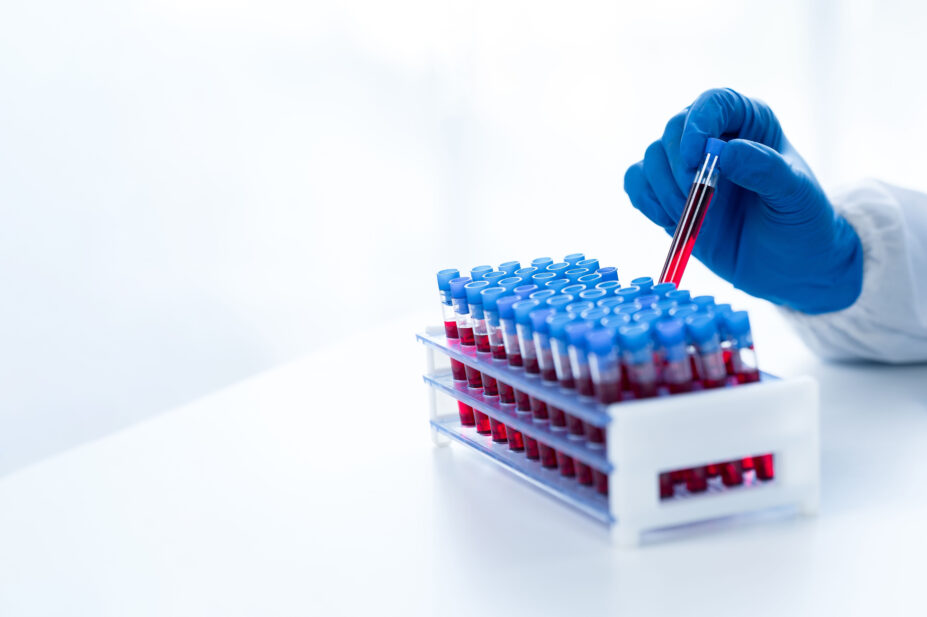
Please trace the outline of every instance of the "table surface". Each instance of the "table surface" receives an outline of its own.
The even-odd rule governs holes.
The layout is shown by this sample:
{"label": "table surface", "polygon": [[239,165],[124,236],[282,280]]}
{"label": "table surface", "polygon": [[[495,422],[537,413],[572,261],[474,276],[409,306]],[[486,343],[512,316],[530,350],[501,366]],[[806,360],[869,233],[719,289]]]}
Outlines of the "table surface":
{"label": "table surface", "polygon": [[[780,515],[704,524],[678,538],[624,551],[611,545],[602,527],[460,447],[434,448],[428,435],[423,350],[413,339],[424,317],[410,317],[364,333],[135,426],[0,478],[0,615],[126,615],[605,614],[644,615],[927,614],[927,601],[921,593],[927,550],[927,367],[826,364],[811,356],[772,309],[753,314],[762,368],[784,376],[811,374],[820,381],[822,400],[822,507],[818,517]],[[376,345],[393,349],[388,361],[364,352]]]}

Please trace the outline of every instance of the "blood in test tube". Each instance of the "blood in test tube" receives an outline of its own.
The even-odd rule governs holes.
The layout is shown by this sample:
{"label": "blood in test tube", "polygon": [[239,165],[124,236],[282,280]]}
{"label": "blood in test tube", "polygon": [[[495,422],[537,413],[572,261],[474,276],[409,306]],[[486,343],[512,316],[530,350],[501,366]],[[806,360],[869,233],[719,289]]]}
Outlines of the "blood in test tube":
{"label": "blood in test tube", "polygon": [[727,372],[721,351],[718,330],[714,319],[711,315],[703,314],[697,314],[686,318],[686,327],[689,335],[695,344],[696,350],[699,378],[704,388],[716,388],[725,386],[727,376]]}
{"label": "blood in test tube", "polygon": [[567,263],[572,267],[575,267],[576,264],[586,258],[583,253],[573,253],[565,256],[563,261]]}
{"label": "blood in test tube", "polygon": [[620,327],[619,332],[619,338],[623,356],[622,360],[627,373],[630,388],[636,398],[649,398],[657,395],[657,370],[655,365],[650,327],[648,323],[644,322]]}
{"label": "blood in test tube", "polygon": [[705,467],[707,476],[710,478],[718,477],[721,473],[721,464],[710,464]]}
{"label": "blood in test tube", "polygon": [[[467,299],[465,285],[472,280],[468,277],[458,277],[450,281],[451,292],[460,338],[459,342],[463,350],[475,349],[475,339],[473,329],[474,322],[471,316]],[[470,388],[482,388],[482,378],[480,372],[473,366],[465,364],[466,379]]]}
{"label": "blood in test tube", "polygon": [[[615,332],[611,329],[605,327],[588,331],[585,336],[588,356],[589,369],[597,399],[602,403],[607,405],[621,400],[621,372],[617,349],[615,342]],[[604,428],[587,424],[586,433],[591,447],[604,448],[605,435]],[[600,493],[607,494],[607,474],[595,468],[594,475],[596,488]],[[600,311],[605,309],[594,309]]]}
{"label": "blood in test tube", "polygon": [[[557,384],[557,376],[553,361],[549,335],[548,319],[555,314],[555,310],[548,307],[539,307],[529,313],[532,327],[535,349],[542,381],[549,384]],[[558,466],[560,458],[555,450],[546,444],[540,443],[539,450],[542,464],[546,467],[552,468]],[[562,420],[564,413],[561,409],[546,403],[544,411],[544,417],[540,418],[535,413],[535,420],[550,424],[553,431],[553,417],[556,416],[561,423],[564,429],[566,424]]]}
{"label": "blood in test tube", "polygon": [[[517,297],[513,295],[499,298],[496,302],[503,335],[504,347],[507,361],[510,367],[519,368],[523,366],[518,340],[513,305],[519,301]],[[509,448],[513,450],[524,450],[527,445],[522,434],[511,427],[507,427],[507,432]],[[512,397],[516,407],[516,411],[525,412],[530,412],[530,400],[526,394],[512,387]],[[506,394],[500,385],[500,399],[504,402],[508,402],[502,397]]]}
{"label": "blood in test tube", "polygon": [[735,311],[721,316],[730,341],[730,365],[733,373],[738,383],[750,383],[759,381],[760,377],[750,326],[748,314],[744,311]]}
{"label": "blood in test tube", "polygon": [[[575,322],[578,318],[565,313],[559,313],[548,318],[548,326],[552,355],[559,385],[563,389],[570,391],[575,390],[575,382],[572,372],[566,330],[566,326]],[[563,475],[572,477],[574,474],[581,485],[590,485],[593,480],[591,467],[563,453],[558,453],[558,465]],[[562,420],[558,417],[552,416],[552,428],[558,430],[566,428],[569,439],[577,441],[584,441],[585,434],[582,420],[571,414],[565,414]]]}
{"label": "blood in test tube", "polygon": [[[446,269],[438,272],[437,277],[440,296],[446,338],[450,341],[459,342],[459,335],[457,327],[456,316],[453,305],[450,286],[450,280],[460,277],[458,269]],[[462,381],[466,380],[466,374],[464,364],[454,358],[450,359],[452,376],[455,381]]]}
{"label": "blood in test tube", "polygon": [[742,464],[740,460],[734,460],[736,461],[725,462],[720,465],[720,473],[723,484],[728,487],[737,486],[743,484],[743,475]]}
{"label": "blood in test tube", "polygon": [[[517,336],[523,364],[526,374],[531,375],[540,375],[540,369],[535,348],[530,313],[539,307],[539,302],[532,300],[522,300],[512,305],[515,316]],[[547,446],[526,435],[525,439],[526,457],[531,458],[540,458],[543,450],[551,450],[547,453],[550,458],[554,457],[553,451]],[[529,408],[535,420],[548,420],[548,413],[546,403],[538,397],[528,397]],[[523,410],[517,408],[518,412]]]}
{"label": "blood in test tube", "polygon": [[594,391],[589,370],[585,346],[585,335],[592,328],[589,324],[582,321],[566,324],[565,331],[567,339],[571,370],[577,392],[583,397],[594,397]]}
{"label": "blood in test tube", "polygon": [[[494,359],[505,359],[503,335],[498,313],[497,300],[507,292],[503,287],[489,287],[480,291],[481,301],[483,310],[490,353]],[[494,396],[500,395],[500,402],[515,402],[511,387],[504,383],[496,380],[484,372],[483,381],[484,395]],[[506,391],[509,396],[501,396],[502,389]],[[491,424],[501,424],[491,419]],[[500,432],[504,435],[504,426]],[[507,400],[510,396],[511,400]]]}
{"label": "blood in test tube", "polygon": [[692,184],[672,239],[671,245],[660,278],[660,282],[670,281],[679,285],[714,193],[714,189],[717,184],[720,169],[719,156],[725,144],[721,139],[709,138],[706,143],[704,160],[696,175]]}
{"label": "blood in test tube", "polygon": [[657,340],[661,346],[663,359],[662,380],[672,395],[691,391],[694,385],[690,362],[686,346],[685,329],[683,322],[675,317],[657,322],[654,326]]}
{"label": "blood in test tube", "polygon": [[689,492],[695,493],[704,492],[707,488],[707,466],[703,466],[686,470],[686,486]]}
{"label": "blood in test tube", "polygon": [[661,473],[659,476],[659,491],[661,499],[667,499],[674,496],[674,483],[671,473]]}
{"label": "blood in test tube", "polygon": [[753,457],[753,464],[757,479],[764,481],[773,480],[775,475],[774,468],[774,459],[772,453],[759,456]]}
{"label": "blood in test tube", "polygon": [[[488,287],[489,283],[484,280],[468,282],[464,287],[477,350],[478,353],[490,353],[490,348],[486,322],[482,302],[481,291]],[[486,435],[491,434],[491,423],[488,415],[478,410],[474,410],[477,433]],[[469,387],[483,388],[488,379],[493,392],[497,389],[495,381],[490,377],[474,370],[474,376],[479,376],[480,380],[478,384],[470,381],[471,372],[467,371]],[[481,266],[473,269],[475,273],[478,268],[489,268],[489,266]]]}

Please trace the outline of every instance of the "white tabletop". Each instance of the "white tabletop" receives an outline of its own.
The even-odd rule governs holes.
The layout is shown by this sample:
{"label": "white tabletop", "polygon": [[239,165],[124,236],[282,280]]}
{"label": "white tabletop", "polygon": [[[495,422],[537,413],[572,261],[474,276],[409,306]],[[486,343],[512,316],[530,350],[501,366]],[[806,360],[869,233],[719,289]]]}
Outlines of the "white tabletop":
{"label": "white tabletop", "polygon": [[[777,516],[704,525],[682,537],[626,551],[613,547],[600,526],[460,447],[434,448],[429,437],[422,372],[424,354],[413,338],[421,320],[397,321],[142,423],[0,479],[0,615],[165,615],[570,614],[648,615],[925,614],[927,603],[921,591],[927,564],[927,368],[825,364],[810,356],[771,309],[754,316],[762,368],[784,375],[812,374],[820,380],[822,396],[822,507],[819,517]],[[378,361],[363,350],[374,343],[395,349],[391,362]]]}

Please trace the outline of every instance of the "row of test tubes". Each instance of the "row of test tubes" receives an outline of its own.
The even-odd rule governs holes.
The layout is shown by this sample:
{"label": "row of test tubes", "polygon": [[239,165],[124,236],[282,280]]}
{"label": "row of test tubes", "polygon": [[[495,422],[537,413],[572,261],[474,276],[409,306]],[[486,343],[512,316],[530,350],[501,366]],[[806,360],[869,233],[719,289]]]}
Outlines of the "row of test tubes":
{"label": "row of test tubes", "polygon": [[[501,263],[497,270],[487,265],[474,267],[466,278],[456,269],[441,270],[437,275],[447,339],[535,376],[583,399],[606,405],[623,401],[754,382],[760,380],[747,313],[716,302],[711,296],[692,297],[687,290],[677,290],[673,283],[655,284],[650,277],[635,278],[628,287],[621,287],[615,267],[600,267],[598,260],[576,253],[555,264],[550,257],[537,258],[527,268],[515,261]],[[452,358],[452,377],[489,397],[498,396],[502,405],[513,405],[515,412],[545,424],[593,450],[605,449],[605,427],[593,425]],[[541,462],[544,467],[559,468],[561,474],[607,494],[607,477],[603,472],[535,440],[459,401],[460,423]],[[661,498],[671,497],[680,483],[691,493],[706,490],[708,478],[720,475],[726,487],[743,483],[743,470],[753,468],[758,479],[773,478],[771,455],[664,473],[660,478]]]}

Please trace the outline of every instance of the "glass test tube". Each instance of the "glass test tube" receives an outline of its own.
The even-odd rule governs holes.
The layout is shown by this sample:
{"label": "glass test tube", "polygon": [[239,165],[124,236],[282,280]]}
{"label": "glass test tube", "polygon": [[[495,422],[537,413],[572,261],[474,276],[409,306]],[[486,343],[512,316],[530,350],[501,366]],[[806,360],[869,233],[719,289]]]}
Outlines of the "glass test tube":
{"label": "glass test tube", "polygon": [[[490,348],[486,324],[480,292],[490,284],[484,280],[468,282],[464,287],[471,320],[473,325],[474,339],[477,353],[490,353]],[[474,415],[477,432],[484,435],[491,435],[490,417],[479,410],[474,408]],[[478,385],[469,382],[469,371],[468,375],[468,383],[470,387],[484,388],[488,379],[491,388],[496,392],[497,386],[494,379],[487,375],[474,371],[481,378]]]}
{"label": "glass test tube", "polygon": [[[561,388],[568,390],[574,390],[575,384],[571,370],[565,330],[566,325],[573,322],[576,318],[566,313],[558,313],[548,318],[548,328],[551,353],[558,382]],[[569,477],[577,476],[578,481],[582,484],[589,485],[593,480],[590,467],[561,452],[557,452],[558,466],[562,475]],[[562,418],[558,415],[551,415],[551,425],[553,430],[567,430],[569,439],[580,440],[584,438],[583,422],[578,418],[564,413]]]}
{"label": "glass test tube", "polygon": [[[539,306],[539,302],[532,300],[521,300],[513,305],[519,349],[526,374],[531,375],[539,375],[540,371],[533,339],[533,333],[531,327],[530,312]],[[528,410],[536,420],[547,420],[548,414],[545,402],[535,397],[527,396],[528,402]],[[534,438],[524,435],[526,457],[530,459],[540,458],[540,445]],[[516,411],[522,412],[524,409],[516,407]],[[553,458],[553,452],[549,451],[549,456]]]}
{"label": "glass test tube", "polygon": [[[459,277],[459,271],[455,269],[446,269],[438,272],[437,276],[442,308],[443,319],[446,338],[450,342],[459,343],[459,337],[450,286],[450,281]],[[461,426],[475,426],[474,411],[472,407],[458,400],[458,409]],[[452,378],[456,381],[466,381],[466,369],[463,363],[455,359],[450,359]]]}
{"label": "glass test tube", "polygon": [[627,374],[630,388],[636,398],[649,398],[657,395],[657,374],[654,357],[649,323],[644,322],[621,327],[619,331],[620,342],[623,351],[622,358]]}
{"label": "glass test tube", "polygon": [[[515,367],[519,368],[523,366],[515,324],[513,305],[520,300],[513,295],[502,297],[497,301],[497,305],[502,332],[506,359],[510,367]],[[521,451],[525,449],[524,436],[519,432],[507,426],[508,443],[511,450]],[[512,393],[516,411],[530,411],[530,401],[527,395],[519,390],[513,388]],[[500,388],[500,398],[503,393]]]}
{"label": "glass test tube", "polygon": [[[502,331],[498,313],[497,300],[507,292],[501,287],[492,287],[484,289],[480,292],[490,349],[490,353],[495,360],[506,360]],[[500,402],[514,403],[514,392],[508,384],[494,379],[484,372],[483,377],[484,396],[500,396]],[[504,444],[507,440],[507,428],[504,423],[491,417],[490,422],[490,428],[493,441]]]}
{"label": "glass test tube", "polygon": [[660,321],[655,324],[656,335],[662,349],[663,360],[662,379],[671,394],[677,394],[691,391],[693,387],[693,380],[689,358],[686,346],[684,323],[680,320],[675,318]]}

